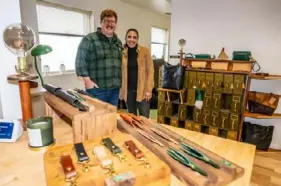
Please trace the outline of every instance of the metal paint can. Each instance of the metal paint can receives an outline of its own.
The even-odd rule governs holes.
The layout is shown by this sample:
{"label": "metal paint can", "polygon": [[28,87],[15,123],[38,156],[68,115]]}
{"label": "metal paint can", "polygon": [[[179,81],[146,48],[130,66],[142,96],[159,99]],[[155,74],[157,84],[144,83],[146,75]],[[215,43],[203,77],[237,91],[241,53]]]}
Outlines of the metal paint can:
{"label": "metal paint can", "polygon": [[28,135],[29,147],[31,150],[43,150],[54,145],[56,143],[55,142],[53,134],[53,122],[52,117],[39,117],[37,118],[33,118],[26,121],[27,123],[27,131]]}

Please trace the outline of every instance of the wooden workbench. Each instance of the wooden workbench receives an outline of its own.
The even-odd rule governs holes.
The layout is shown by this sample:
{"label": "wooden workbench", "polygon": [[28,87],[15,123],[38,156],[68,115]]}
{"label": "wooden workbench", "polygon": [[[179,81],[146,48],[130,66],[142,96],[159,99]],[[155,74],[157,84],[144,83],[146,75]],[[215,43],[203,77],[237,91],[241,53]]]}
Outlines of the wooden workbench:
{"label": "wooden workbench", "polygon": [[[0,143],[0,186],[17,186],[21,185],[32,186],[46,186],[43,159],[43,152],[36,152],[28,150],[27,133],[25,132],[21,138],[16,143]],[[183,129],[166,126],[171,130],[178,133],[186,138],[195,142],[221,156],[237,164],[245,169],[245,175],[229,185],[233,186],[246,186],[250,185],[250,181],[255,152],[255,146],[221,138]],[[65,124],[56,123],[54,127],[55,132],[56,145],[63,145],[72,143],[72,129],[69,125]],[[172,182],[171,186],[182,186],[183,184],[176,178],[172,175]]]}

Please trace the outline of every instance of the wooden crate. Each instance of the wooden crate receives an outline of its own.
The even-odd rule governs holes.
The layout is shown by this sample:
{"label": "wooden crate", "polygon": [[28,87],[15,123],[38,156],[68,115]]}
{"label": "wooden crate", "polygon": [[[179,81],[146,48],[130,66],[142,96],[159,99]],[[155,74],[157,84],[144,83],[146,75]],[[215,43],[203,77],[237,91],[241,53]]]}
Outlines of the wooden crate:
{"label": "wooden crate", "polygon": [[167,150],[170,146],[179,150],[179,146],[164,139],[160,137],[153,132],[146,126],[144,130],[159,141],[165,146],[161,147],[153,143],[142,136],[136,131],[136,128],[133,128],[120,118],[118,121],[118,128],[119,128],[134,136],[135,138],[149,149],[154,153],[161,159],[167,163],[170,167],[174,176],[181,180],[184,184],[189,185],[199,186],[214,185],[226,185],[244,175],[244,169],[238,165],[235,164],[206,149],[170,130],[156,123],[150,119],[144,117],[140,117],[152,127],[156,128],[161,131],[168,135],[178,142],[183,142],[198,150],[206,155],[221,166],[221,169],[216,169],[202,161],[199,160],[189,155],[185,154],[189,159],[195,163],[202,169],[208,173],[207,177],[203,176],[178,162],[168,155]]}
{"label": "wooden crate", "polygon": [[[110,151],[106,149],[107,156],[112,159],[116,173],[122,173],[128,171],[132,171],[135,176],[136,180],[135,186],[157,186],[170,185],[170,167],[166,164],[144,146],[136,140],[130,135],[117,131],[108,136],[103,137],[110,137],[114,143],[120,147],[122,151],[125,155],[127,159],[126,163],[121,163],[116,156],[111,155]],[[84,141],[83,144],[88,155],[90,159],[89,165],[91,165],[90,172],[82,172],[82,165],[77,163],[77,157],[75,152],[73,149],[73,144],[71,144],[50,149],[44,155],[44,161],[46,181],[48,186],[65,186],[67,185],[64,179],[64,174],[60,164],[60,156],[64,154],[69,154],[72,158],[75,167],[78,172],[79,176],[77,180],[77,186],[100,186],[104,185],[104,180],[110,177],[110,175],[104,173],[104,169],[101,168],[96,157],[92,152],[94,146],[100,145],[101,138],[96,138],[98,139]],[[129,151],[124,145],[124,142],[128,140],[133,140],[137,146],[145,155],[150,163],[151,167],[147,169],[137,161]]]}
{"label": "wooden crate", "polygon": [[74,143],[83,142],[84,140],[93,139],[102,136],[106,135],[110,135],[113,131],[117,130],[117,120],[116,122],[117,114],[117,109],[116,107],[101,101],[97,99],[94,99],[88,96],[80,95],[88,101],[85,102],[89,105],[90,109],[88,112],[83,112],[76,108],[72,106],[58,97],[48,92],[44,93],[45,107],[46,116],[53,117],[53,121],[54,125],[58,122],[65,122],[71,125],[73,129],[73,139]]}

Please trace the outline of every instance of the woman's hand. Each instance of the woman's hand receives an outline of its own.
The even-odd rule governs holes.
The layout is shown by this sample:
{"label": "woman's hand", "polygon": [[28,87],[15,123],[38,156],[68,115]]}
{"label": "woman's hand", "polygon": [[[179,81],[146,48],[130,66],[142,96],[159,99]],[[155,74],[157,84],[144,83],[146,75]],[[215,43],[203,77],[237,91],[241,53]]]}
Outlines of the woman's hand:
{"label": "woman's hand", "polygon": [[145,94],[145,98],[147,102],[151,99],[152,95],[152,93],[150,92],[146,92]]}

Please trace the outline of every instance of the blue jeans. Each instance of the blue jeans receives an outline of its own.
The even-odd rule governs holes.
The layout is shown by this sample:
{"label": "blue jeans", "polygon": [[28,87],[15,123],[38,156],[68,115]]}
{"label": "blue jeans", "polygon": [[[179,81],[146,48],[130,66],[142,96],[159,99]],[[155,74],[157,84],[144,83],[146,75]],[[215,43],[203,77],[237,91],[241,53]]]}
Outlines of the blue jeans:
{"label": "blue jeans", "polygon": [[107,103],[111,104],[117,107],[118,106],[119,96],[119,88],[114,89],[110,90],[105,90],[98,88],[94,88],[92,89],[86,89],[86,91],[95,97],[95,98]]}

